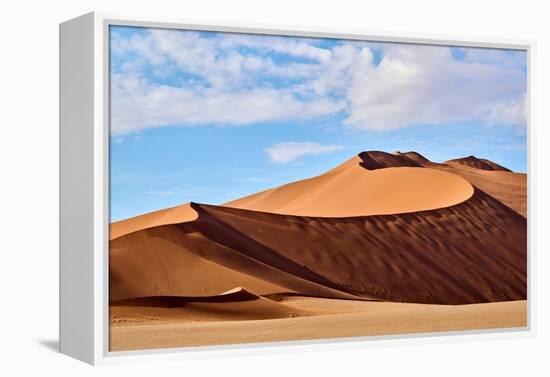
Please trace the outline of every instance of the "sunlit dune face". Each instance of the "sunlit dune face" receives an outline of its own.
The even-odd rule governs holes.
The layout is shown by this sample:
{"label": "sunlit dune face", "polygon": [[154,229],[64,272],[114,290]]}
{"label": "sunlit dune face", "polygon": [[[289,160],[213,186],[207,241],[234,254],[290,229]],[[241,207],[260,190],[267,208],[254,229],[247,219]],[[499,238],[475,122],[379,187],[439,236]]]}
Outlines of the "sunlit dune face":
{"label": "sunlit dune face", "polygon": [[470,198],[473,193],[473,186],[461,176],[439,170],[413,167],[401,167],[369,170],[355,163],[350,166],[345,166],[330,173],[307,180],[296,182],[225,204],[232,207],[292,215],[326,217],[344,217],[404,213],[442,208],[458,204]]}

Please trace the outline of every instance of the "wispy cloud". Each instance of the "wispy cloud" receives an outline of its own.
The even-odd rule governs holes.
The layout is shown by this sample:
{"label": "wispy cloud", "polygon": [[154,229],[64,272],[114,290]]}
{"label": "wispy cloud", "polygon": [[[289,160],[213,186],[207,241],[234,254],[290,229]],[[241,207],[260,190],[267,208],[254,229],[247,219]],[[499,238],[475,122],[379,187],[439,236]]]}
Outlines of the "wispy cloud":
{"label": "wispy cloud", "polygon": [[325,145],[313,142],[283,142],[270,147],[265,150],[269,157],[271,162],[280,164],[281,163],[287,163],[295,160],[301,157],[310,155],[316,155],[338,151],[343,149],[345,147],[338,145]]}

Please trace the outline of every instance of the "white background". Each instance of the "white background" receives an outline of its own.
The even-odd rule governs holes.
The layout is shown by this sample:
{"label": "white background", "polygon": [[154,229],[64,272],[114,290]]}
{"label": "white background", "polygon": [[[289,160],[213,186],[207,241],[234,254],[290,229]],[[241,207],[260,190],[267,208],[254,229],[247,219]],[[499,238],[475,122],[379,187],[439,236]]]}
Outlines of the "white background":
{"label": "white background", "polygon": [[[19,0],[1,2],[0,137],[1,176],[0,187],[1,256],[0,287],[0,370],[3,375],[41,374],[106,375],[164,376],[174,373],[189,375],[291,376],[298,375],[384,375],[461,376],[465,375],[532,376],[549,375],[550,336],[549,331],[549,266],[546,217],[542,215],[548,210],[549,174],[548,152],[544,151],[549,140],[550,46],[549,10],[543,8],[545,1],[424,1],[398,1],[384,0],[375,2],[339,0],[310,2],[294,0],[247,1],[243,0],[220,1],[116,0],[44,1]],[[57,346],[58,318],[58,23],[92,10],[111,11],[130,14],[179,17],[200,22],[222,20],[277,24],[304,25],[396,32],[411,32],[467,39],[471,37],[515,38],[536,40],[535,103],[537,110],[534,117],[537,171],[531,172],[537,183],[535,245],[537,335],[533,338],[452,342],[422,341],[420,345],[403,345],[308,352],[297,352],[200,360],[93,368],[54,352]]]}

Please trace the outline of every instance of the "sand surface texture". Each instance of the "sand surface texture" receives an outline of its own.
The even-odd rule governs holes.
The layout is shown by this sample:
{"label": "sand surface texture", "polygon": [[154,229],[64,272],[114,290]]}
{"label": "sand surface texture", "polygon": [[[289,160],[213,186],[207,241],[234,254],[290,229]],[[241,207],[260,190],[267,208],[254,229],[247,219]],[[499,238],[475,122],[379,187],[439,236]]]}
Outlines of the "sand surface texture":
{"label": "sand surface texture", "polygon": [[496,163],[471,156],[442,163],[431,162],[416,152],[391,153],[363,152],[324,174],[264,191],[219,206],[193,203],[154,212],[111,224],[110,259],[110,287],[111,349],[116,350],[289,340],[520,326],[526,326],[527,257],[526,175],[512,172]]}

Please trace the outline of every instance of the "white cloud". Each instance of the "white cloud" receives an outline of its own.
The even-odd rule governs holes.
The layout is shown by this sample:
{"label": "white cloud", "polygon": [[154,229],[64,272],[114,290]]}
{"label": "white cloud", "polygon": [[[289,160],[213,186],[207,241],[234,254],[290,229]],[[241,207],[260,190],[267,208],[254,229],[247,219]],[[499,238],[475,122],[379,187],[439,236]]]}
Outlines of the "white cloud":
{"label": "white cloud", "polygon": [[152,84],[143,78],[123,76],[119,77],[113,79],[112,94],[112,108],[117,109],[111,112],[112,133],[116,135],[125,134],[143,129],[171,125],[190,126],[208,124],[218,124],[241,125],[271,121],[300,120],[315,118],[332,114],[344,108],[344,101],[335,101],[325,98],[320,98],[302,102],[291,91],[268,88],[256,88],[233,92],[224,91],[213,88],[193,89]]}
{"label": "white cloud", "polygon": [[[111,74],[111,129],[113,134],[122,135],[145,129],[170,125],[189,126],[212,124],[241,125],[274,121],[287,121],[311,119],[333,114],[344,109],[347,104],[344,99],[304,95],[299,86],[287,85],[281,88],[258,83],[259,75],[295,79],[319,74],[319,65],[293,61],[286,64],[275,64],[271,58],[259,55],[239,53],[236,47],[244,43],[262,44],[254,38],[247,36],[241,38],[228,34],[221,37],[201,37],[199,33],[152,30],[146,35],[125,39],[115,38],[112,47],[114,55],[140,56],[123,64]],[[282,38],[270,37],[269,49],[298,56],[325,59],[330,52],[290,40],[286,41]],[[144,76],[136,66],[150,64],[165,74],[171,66],[175,73],[185,73],[187,79],[182,85],[160,84]]]}
{"label": "white cloud", "polygon": [[[380,130],[394,129],[416,124],[435,124],[473,120],[483,120],[487,114],[496,111],[511,101],[515,101],[525,93],[525,78],[520,68],[455,60],[449,48],[430,46],[400,46],[387,47],[384,57],[379,65],[363,64],[352,70],[352,83],[347,94],[350,105],[350,111],[345,123],[357,129]],[[523,123],[525,118],[517,117],[516,122]]]}
{"label": "white cloud", "polygon": [[[344,42],[322,47],[313,39],[221,33],[206,36],[202,33],[152,29],[141,35],[135,35],[129,38],[115,35],[112,44],[113,56],[127,57],[112,70],[111,130],[114,135],[123,135],[149,128],[174,125],[191,126],[212,124],[243,125],[276,121],[299,121],[328,116],[340,112],[345,112],[344,125],[357,130],[390,130],[417,124],[438,124],[450,122],[477,121],[487,124],[525,124],[524,100],[526,88],[525,57],[523,53],[485,49],[458,49],[464,57],[457,59],[449,47],[394,44],[377,44],[375,49],[382,49],[381,61],[375,61],[371,43]],[[273,54],[284,54],[284,59],[275,59]]]}
{"label": "white cloud", "polygon": [[266,149],[266,152],[270,158],[271,162],[276,163],[285,163],[293,161],[303,156],[312,155],[317,155],[342,150],[344,147],[337,145],[325,145],[313,142],[282,142],[284,143],[279,143]]}

